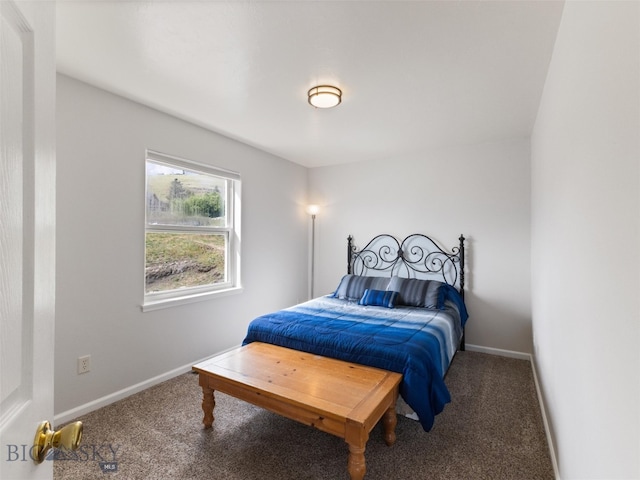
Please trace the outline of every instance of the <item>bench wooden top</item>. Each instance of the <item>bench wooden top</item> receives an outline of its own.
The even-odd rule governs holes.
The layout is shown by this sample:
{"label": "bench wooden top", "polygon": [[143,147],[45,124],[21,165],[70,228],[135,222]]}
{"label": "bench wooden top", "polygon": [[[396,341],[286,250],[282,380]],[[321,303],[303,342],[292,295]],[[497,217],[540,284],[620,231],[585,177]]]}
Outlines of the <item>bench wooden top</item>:
{"label": "bench wooden top", "polygon": [[[348,419],[363,424],[367,423],[373,412],[391,392],[396,391],[402,376],[401,374],[272,345],[258,342],[254,342],[195,365],[194,370],[210,378],[221,380],[226,385],[210,385],[217,390],[226,391],[229,385],[253,389],[261,395],[273,396],[289,404],[309,408],[323,415],[333,417],[344,422]],[[234,391],[226,392],[234,395]],[[252,399],[242,398],[248,401]]]}

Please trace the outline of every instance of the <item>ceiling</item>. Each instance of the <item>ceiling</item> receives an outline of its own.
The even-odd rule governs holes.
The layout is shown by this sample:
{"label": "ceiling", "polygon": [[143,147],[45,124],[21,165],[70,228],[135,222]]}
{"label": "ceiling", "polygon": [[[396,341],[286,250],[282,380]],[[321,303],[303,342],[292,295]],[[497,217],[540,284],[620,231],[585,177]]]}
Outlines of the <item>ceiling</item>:
{"label": "ceiling", "polygon": [[[528,137],[533,127],[563,7],[562,1],[481,0],[455,1],[141,1],[59,0],[57,6],[57,65],[60,72],[192,122],[307,167],[314,167],[410,155],[449,145],[478,143]],[[334,109],[316,110],[307,103],[307,90],[317,84],[333,84],[343,90],[343,103]]]}

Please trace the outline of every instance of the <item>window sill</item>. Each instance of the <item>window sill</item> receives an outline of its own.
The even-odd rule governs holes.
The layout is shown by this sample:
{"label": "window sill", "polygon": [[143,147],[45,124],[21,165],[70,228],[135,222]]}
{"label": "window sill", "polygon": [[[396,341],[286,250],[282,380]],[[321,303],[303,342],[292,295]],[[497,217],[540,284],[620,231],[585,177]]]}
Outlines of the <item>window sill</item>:
{"label": "window sill", "polygon": [[200,293],[152,301],[145,301],[141,307],[142,312],[146,312],[194,303],[220,297],[238,294],[243,291],[243,287],[231,287],[231,288]]}

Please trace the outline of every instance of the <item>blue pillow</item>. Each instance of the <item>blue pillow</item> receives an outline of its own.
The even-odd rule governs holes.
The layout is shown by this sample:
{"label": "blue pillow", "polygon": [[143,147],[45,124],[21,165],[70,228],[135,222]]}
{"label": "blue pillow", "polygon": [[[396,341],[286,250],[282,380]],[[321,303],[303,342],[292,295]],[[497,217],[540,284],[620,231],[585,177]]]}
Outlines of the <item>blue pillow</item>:
{"label": "blue pillow", "polygon": [[333,296],[336,298],[354,301],[359,301],[362,297],[366,289],[382,290],[386,290],[390,280],[389,277],[360,276],[351,274],[347,274],[342,279]]}
{"label": "blue pillow", "polygon": [[379,306],[389,308],[394,308],[398,295],[398,291],[382,290],[376,290],[366,289],[362,297],[359,302],[359,305],[372,306]]}
{"label": "blue pillow", "polygon": [[444,298],[445,290],[441,288],[445,283],[434,280],[426,280],[410,278],[392,277],[387,289],[399,292],[398,303],[403,305],[419,307],[441,309],[444,305]]}
{"label": "blue pillow", "polygon": [[455,304],[460,314],[462,326],[464,327],[467,320],[469,316],[463,299],[460,293],[453,286],[447,285],[443,285],[440,290],[444,298],[443,303],[444,305],[444,300],[449,300]]}

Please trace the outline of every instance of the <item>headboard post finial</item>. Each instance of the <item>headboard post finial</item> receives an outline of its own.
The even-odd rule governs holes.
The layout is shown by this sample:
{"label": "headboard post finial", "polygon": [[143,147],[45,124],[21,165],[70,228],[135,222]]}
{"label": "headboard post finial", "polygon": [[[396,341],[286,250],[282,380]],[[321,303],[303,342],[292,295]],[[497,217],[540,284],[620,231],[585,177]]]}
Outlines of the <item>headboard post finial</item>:
{"label": "headboard post finial", "polygon": [[352,261],[354,248],[353,245],[353,239],[352,235],[348,235],[347,256],[347,274],[351,274],[352,272]]}

